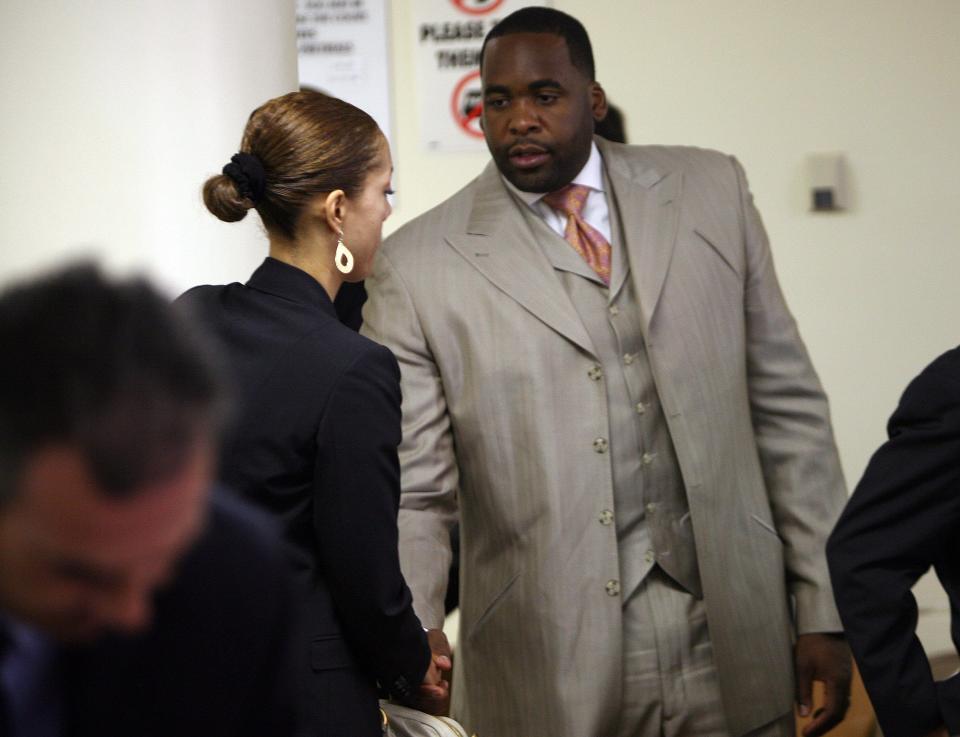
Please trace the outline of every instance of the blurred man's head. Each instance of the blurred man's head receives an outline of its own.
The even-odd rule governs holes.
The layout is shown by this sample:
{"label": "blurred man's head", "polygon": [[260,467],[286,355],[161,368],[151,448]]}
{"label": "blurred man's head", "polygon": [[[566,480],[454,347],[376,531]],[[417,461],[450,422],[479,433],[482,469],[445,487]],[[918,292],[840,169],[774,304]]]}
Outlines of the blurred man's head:
{"label": "blurred man's head", "polygon": [[173,573],[177,561],[202,527],[222,404],[221,390],[210,361],[197,336],[161,295],[141,280],[110,281],[92,267],[80,266],[11,288],[0,296],[0,610],[66,641],[89,639],[108,629],[135,631],[149,624],[153,594]]}
{"label": "blurred man's head", "polygon": [[530,192],[550,192],[569,184],[589,159],[595,124],[606,116],[606,96],[594,77],[594,63],[589,37],[580,22],[565,13],[548,8],[530,7],[516,11],[497,24],[485,38],[481,56],[481,70],[483,94],[482,123],[488,147],[499,170],[518,189]]}

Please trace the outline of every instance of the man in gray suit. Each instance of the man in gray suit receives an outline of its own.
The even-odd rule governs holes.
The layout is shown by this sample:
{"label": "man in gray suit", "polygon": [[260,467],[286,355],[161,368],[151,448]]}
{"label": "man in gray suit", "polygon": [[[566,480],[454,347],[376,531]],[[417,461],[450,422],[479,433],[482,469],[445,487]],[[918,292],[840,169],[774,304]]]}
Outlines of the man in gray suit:
{"label": "man in gray suit", "polygon": [[846,709],[850,660],[830,591],[823,542],[846,497],[824,395],[780,291],[763,229],[738,162],[719,153],[689,148],[617,145],[591,135],[606,109],[586,31],[574,18],[547,8],[527,8],[505,18],[487,37],[482,54],[483,126],[493,161],[475,181],[389,238],[379,257],[365,317],[365,332],[393,349],[401,364],[404,401],[401,554],[418,613],[427,627],[441,628],[451,525],[461,518],[461,629],[453,691],[455,715],[483,737],[586,737],[792,735],[794,701],[809,712],[812,680],[826,683],[826,701],[805,734],[820,736],[841,720]]}

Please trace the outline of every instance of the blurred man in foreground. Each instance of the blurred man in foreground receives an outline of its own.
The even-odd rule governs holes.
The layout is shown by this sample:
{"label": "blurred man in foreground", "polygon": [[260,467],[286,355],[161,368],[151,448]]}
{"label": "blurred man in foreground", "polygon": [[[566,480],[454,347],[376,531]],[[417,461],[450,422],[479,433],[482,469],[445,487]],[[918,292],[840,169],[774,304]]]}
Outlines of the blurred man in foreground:
{"label": "blurred man in foreground", "polygon": [[233,503],[211,497],[211,476],[224,402],[218,378],[201,344],[164,299],[142,280],[109,281],[93,267],[79,266],[9,289],[0,298],[0,589],[0,734],[10,737],[53,737],[57,735],[281,735],[293,733],[292,689],[285,681],[290,608],[280,555],[259,522]]}

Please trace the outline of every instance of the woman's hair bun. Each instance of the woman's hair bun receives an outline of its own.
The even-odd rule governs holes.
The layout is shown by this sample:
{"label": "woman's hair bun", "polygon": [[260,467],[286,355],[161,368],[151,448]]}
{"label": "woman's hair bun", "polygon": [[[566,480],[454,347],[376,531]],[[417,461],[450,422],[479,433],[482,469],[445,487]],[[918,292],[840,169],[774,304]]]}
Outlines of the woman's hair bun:
{"label": "woman's hair bun", "polygon": [[219,174],[208,178],[203,187],[203,200],[208,210],[219,219],[226,222],[234,222],[242,220],[249,209],[253,207],[251,200],[239,194],[237,182],[225,175]]}

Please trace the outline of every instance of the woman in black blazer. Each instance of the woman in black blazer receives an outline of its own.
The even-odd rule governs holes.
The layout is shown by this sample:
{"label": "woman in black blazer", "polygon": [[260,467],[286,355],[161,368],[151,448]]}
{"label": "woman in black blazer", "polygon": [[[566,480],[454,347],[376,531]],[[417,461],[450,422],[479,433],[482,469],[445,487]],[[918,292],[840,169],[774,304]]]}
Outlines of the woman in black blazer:
{"label": "woman in black blazer", "polygon": [[255,207],[270,239],[269,256],[245,284],[195,287],[182,297],[219,339],[233,373],[239,405],[236,425],[223,450],[221,476],[226,483],[273,514],[282,524],[302,598],[305,662],[301,677],[306,734],[330,737],[379,737],[378,688],[427,709],[447,695],[439,668],[450,667],[445,656],[432,656],[399,567],[397,521],[399,494],[400,389],[398,363],[389,351],[339,322],[333,302],[343,282],[360,282],[369,271],[390,206],[391,158],[385,138],[368,114],[344,102],[313,91],[299,91],[271,100],[251,114],[238,155],[203,187],[207,208],[221,220],[233,222]]}

